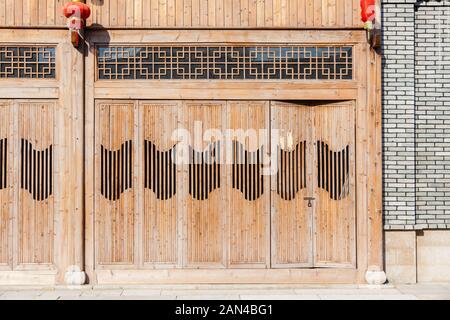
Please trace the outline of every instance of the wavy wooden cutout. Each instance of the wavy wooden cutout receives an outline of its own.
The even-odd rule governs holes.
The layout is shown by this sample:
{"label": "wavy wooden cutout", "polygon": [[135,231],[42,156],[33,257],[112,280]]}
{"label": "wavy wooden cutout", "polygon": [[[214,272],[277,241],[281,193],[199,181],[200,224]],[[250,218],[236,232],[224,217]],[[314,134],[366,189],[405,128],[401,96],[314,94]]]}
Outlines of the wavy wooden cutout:
{"label": "wavy wooden cutout", "polygon": [[263,195],[264,191],[263,162],[263,156],[264,146],[260,147],[257,151],[251,152],[247,151],[241,143],[237,141],[233,141],[232,150],[233,155],[232,176],[232,187],[240,191],[246,200],[251,201],[255,201]]}
{"label": "wavy wooden cutout", "polygon": [[317,140],[317,173],[318,188],[321,188],[329,193],[331,199],[336,200],[341,200],[349,195],[349,169],[350,165],[349,154],[349,145],[339,151],[333,151],[325,142]]}
{"label": "wavy wooden cutout", "polygon": [[289,151],[285,151],[278,145],[278,161],[277,184],[277,193],[283,200],[294,200],[298,192],[306,187],[306,141],[302,141],[297,144],[293,150]]}
{"label": "wavy wooden cutout", "polygon": [[122,193],[123,193],[127,190],[132,188],[132,169],[133,165],[132,160],[132,141],[126,141],[121,146],[119,150],[113,151],[107,149],[101,144],[101,194],[107,199],[111,201],[115,201],[120,199]]}
{"label": "wavy wooden cutout", "polygon": [[53,187],[53,176],[52,172],[53,168],[53,146],[51,145],[46,149],[39,151],[34,149],[32,143],[25,139],[21,139],[21,188],[28,191],[36,201],[42,201],[47,199],[52,195]]}
{"label": "wavy wooden cutout", "polygon": [[162,200],[167,200],[176,195],[176,167],[175,158],[176,154],[174,145],[170,150],[164,151],[159,151],[155,144],[146,140],[144,143],[144,187],[153,191],[157,199]]}

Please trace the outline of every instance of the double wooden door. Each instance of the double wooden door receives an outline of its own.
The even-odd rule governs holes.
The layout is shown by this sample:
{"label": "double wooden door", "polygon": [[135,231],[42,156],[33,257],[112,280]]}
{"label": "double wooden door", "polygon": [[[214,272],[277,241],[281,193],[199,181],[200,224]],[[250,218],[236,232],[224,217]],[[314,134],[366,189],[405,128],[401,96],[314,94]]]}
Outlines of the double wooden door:
{"label": "double wooden door", "polygon": [[289,103],[262,101],[98,101],[96,105],[95,169],[95,251],[96,267],[108,269],[120,268],[133,269],[158,268],[288,268],[311,267],[355,267],[355,245],[354,110],[353,103]]}
{"label": "double wooden door", "polygon": [[272,209],[272,268],[299,267],[355,267],[356,262],[355,197],[355,149],[354,108],[352,102],[336,103],[293,103],[271,102],[271,123],[272,135],[278,134],[277,156],[278,166],[277,174],[272,176],[272,195],[271,199]]}

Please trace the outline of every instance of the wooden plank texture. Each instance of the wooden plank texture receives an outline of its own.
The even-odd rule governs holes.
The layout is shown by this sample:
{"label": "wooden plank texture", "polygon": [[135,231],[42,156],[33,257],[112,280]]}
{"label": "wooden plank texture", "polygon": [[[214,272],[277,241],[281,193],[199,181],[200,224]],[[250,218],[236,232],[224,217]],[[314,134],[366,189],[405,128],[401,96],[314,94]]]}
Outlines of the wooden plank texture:
{"label": "wooden plank texture", "polygon": [[17,219],[17,228],[18,254],[17,265],[36,264],[52,264],[54,260],[54,242],[55,224],[54,199],[53,192],[55,188],[54,183],[53,170],[54,120],[54,112],[55,104],[51,102],[18,102],[19,144],[21,149],[19,169],[20,190],[19,195],[19,209]]}
{"label": "wooden plank texture", "polygon": [[11,261],[11,254],[12,244],[11,240],[12,232],[12,226],[11,222],[13,207],[13,168],[12,164],[14,147],[12,138],[13,132],[13,110],[10,102],[6,101],[0,101],[0,270],[5,268],[7,269],[12,268]]}
{"label": "wooden plank texture", "polygon": [[192,267],[225,267],[226,262],[224,253],[225,229],[224,211],[216,209],[225,207],[225,195],[223,191],[223,186],[225,178],[224,170],[220,170],[220,166],[212,164],[210,166],[206,160],[217,140],[213,137],[203,141],[203,133],[209,129],[220,129],[225,127],[226,113],[226,103],[222,101],[212,101],[208,102],[196,101],[183,102],[184,126],[192,135],[189,165],[188,180],[180,181],[188,186],[188,193],[185,192],[185,207],[184,234],[187,240],[185,244],[185,265]]}
{"label": "wooden plank texture", "polygon": [[228,103],[229,128],[235,131],[230,140],[237,143],[232,151],[232,159],[237,165],[229,169],[228,175],[232,182],[228,182],[229,198],[229,216],[228,220],[229,236],[229,266],[234,267],[268,267],[270,259],[269,255],[270,249],[269,231],[270,225],[269,209],[270,203],[270,177],[263,174],[263,159],[268,150],[269,102],[247,101],[232,101]]}
{"label": "wooden plank texture", "polygon": [[350,103],[335,103],[337,104],[315,105],[313,112],[313,140],[315,158],[313,162],[315,170],[313,182],[315,186],[314,205],[315,212],[314,219],[314,267],[355,267],[356,261],[356,247],[355,182],[355,124],[354,105]]}
{"label": "wooden plank texture", "polygon": [[272,176],[271,193],[272,219],[272,267],[312,267],[313,263],[312,256],[313,251],[312,230],[313,209],[308,207],[304,198],[312,196],[313,189],[311,178],[312,173],[310,145],[311,137],[311,108],[300,104],[276,102],[271,102],[271,118],[272,138],[278,130],[279,139],[272,142],[277,144],[277,160],[278,173]]}
{"label": "wooden plank texture", "polygon": [[[88,26],[95,25],[107,28],[215,28],[297,28],[301,27],[312,28],[333,28],[362,27],[358,14],[359,0],[86,0],[92,10],[92,14],[88,22]],[[66,20],[62,13],[62,6],[70,0],[0,0],[0,26],[15,27],[65,27]]]}
{"label": "wooden plank texture", "polygon": [[133,164],[135,157],[134,151],[136,147],[133,143],[134,137],[134,104],[128,103],[98,103],[96,110],[97,117],[96,154],[96,243],[97,263],[105,265],[127,265],[135,263],[134,252],[135,220],[133,177],[134,173]]}
{"label": "wooden plank texture", "polygon": [[172,141],[172,132],[177,128],[181,110],[179,102],[166,102],[150,101],[140,103],[140,111],[143,116],[142,126],[144,151],[142,155],[143,161],[143,167],[141,167],[141,174],[144,178],[144,208],[143,213],[141,245],[143,252],[143,263],[149,265],[163,265],[167,267],[174,267],[179,264],[180,258],[178,253],[179,237],[178,222],[182,215],[177,209],[177,205],[181,200],[179,188],[180,184],[180,176],[173,164],[173,158],[176,144]]}

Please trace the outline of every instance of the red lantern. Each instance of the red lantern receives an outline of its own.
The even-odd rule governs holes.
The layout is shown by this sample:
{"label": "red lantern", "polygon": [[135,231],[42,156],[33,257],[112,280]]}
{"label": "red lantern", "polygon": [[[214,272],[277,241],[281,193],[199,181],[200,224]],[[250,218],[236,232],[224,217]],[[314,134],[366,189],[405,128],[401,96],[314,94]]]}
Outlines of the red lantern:
{"label": "red lantern", "polygon": [[84,3],[80,0],[77,0],[66,3],[63,8],[63,12],[64,16],[68,19],[67,23],[67,27],[69,28],[71,36],[71,41],[74,46],[78,48],[80,44],[80,35],[79,31],[83,29],[85,25],[84,21],[89,18],[90,14],[91,14],[90,7]]}
{"label": "red lantern", "polygon": [[375,0],[360,0],[361,14],[361,19],[364,23],[368,22],[372,22],[373,23],[375,19]]}
{"label": "red lantern", "polygon": [[68,21],[67,25],[70,30],[80,30],[84,28],[84,21],[77,17],[70,17],[68,20]]}
{"label": "red lantern", "polygon": [[90,7],[84,3],[80,2],[73,1],[65,4],[63,8],[63,13],[66,18],[76,17],[82,19],[80,20],[84,20],[88,19],[91,13]]}

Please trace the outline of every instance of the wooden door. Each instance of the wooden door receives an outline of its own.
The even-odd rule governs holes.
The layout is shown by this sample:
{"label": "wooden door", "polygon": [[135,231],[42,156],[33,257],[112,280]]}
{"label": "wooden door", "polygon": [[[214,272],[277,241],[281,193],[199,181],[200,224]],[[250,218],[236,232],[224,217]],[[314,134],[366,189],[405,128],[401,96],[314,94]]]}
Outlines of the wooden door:
{"label": "wooden door", "polygon": [[11,239],[12,233],[12,224],[13,194],[13,182],[14,178],[13,165],[13,154],[14,138],[13,134],[14,122],[12,104],[7,101],[0,101],[0,270],[5,269],[7,270],[12,268],[11,258],[12,248],[12,243]]}
{"label": "wooden door", "polygon": [[350,102],[326,104],[326,103],[312,105],[313,114],[312,141],[315,147],[314,167],[315,169],[313,182],[314,186],[314,266],[319,267],[347,267],[352,268],[356,266],[356,253],[355,184],[355,123],[354,104]]}
{"label": "wooden door", "polygon": [[55,161],[58,154],[58,141],[54,134],[57,120],[58,104],[55,100],[16,99],[8,101],[0,101],[0,270],[22,270],[26,271],[39,270],[54,270],[57,264],[56,252],[57,248],[56,236],[57,232],[56,224],[58,220],[58,204],[59,192],[55,185],[61,186],[57,178],[61,176],[61,167]]}
{"label": "wooden door", "polygon": [[55,203],[54,172],[59,169],[53,164],[55,139],[54,134],[55,103],[43,101],[21,101],[16,103],[18,108],[18,142],[20,150],[19,185],[19,197],[17,223],[18,239],[18,253],[16,264],[22,268],[51,268],[55,261]]}
{"label": "wooden door", "polygon": [[228,106],[229,127],[234,134],[229,137],[232,144],[227,150],[231,155],[232,164],[228,166],[227,181],[229,212],[228,221],[229,243],[229,268],[267,268],[270,263],[270,177],[263,172],[265,167],[264,158],[269,152],[269,108],[269,102],[251,101],[229,101]]}
{"label": "wooden door", "polygon": [[[97,266],[111,267],[186,268],[270,268],[355,267],[355,147],[354,108],[352,103],[297,103],[253,101],[162,101],[116,102],[98,102],[96,109],[96,209],[95,213],[96,255]],[[271,160],[276,162],[278,171],[270,177],[263,172],[267,169],[266,157],[271,152],[274,156]],[[180,141],[174,131],[181,128],[186,131],[185,150],[180,153]],[[187,153],[187,162],[176,160],[183,152]]]}
{"label": "wooden door", "polygon": [[313,243],[312,238],[313,210],[304,199],[312,196],[313,192],[312,174],[313,174],[311,143],[312,109],[308,106],[297,104],[277,102],[272,102],[271,118],[272,143],[276,143],[276,148],[271,149],[277,153],[273,161],[277,161],[277,173],[272,176],[272,190],[271,194],[272,208],[272,267],[280,268],[313,267]]}
{"label": "wooden door", "polygon": [[276,158],[278,165],[278,173],[272,177],[272,267],[277,268],[300,267],[327,267],[352,268],[356,266],[355,186],[355,125],[354,104],[350,102],[336,103],[291,103],[271,102],[272,125],[272,136],[279,130],[279,137],[276,142],[272,137],[272,143],[277,143]]}
{"label": "wooden door", "polygon": [[214,130],[222,131],[226,126],[226,101],[185,101],[183,105],[184,125],[191,138],[188,148],[189,159],[182,182],[186,188],[184,194],[185,215],[183,221],[184,247],[183,251],[184,267],[197,268],[225,268],[227,263],[226,252],[227,245],[225,228],[226,224],[225,184],[226,176],[219,159],[221,158],[220,153],[222,149],[220,135],[214,135]]}
{"label": "wooden door", "polygon": [[135,184],[135,142],[134,103],[122,102],[99,102],[96,107],[95,162],[96,160],[95,181],[96,186],[95,193],[95,241],[96,245],[95,249],[97,266],[105,265],[110,266],[129,266],[135,264]]}
{"label": "wooden door", "polygon": [[143,160],[139,165],[139,177],[143,179],[139,184],[143,190],[143,215],[141,223],[141,234],[138,245],[142,247],[143,264],[147,267],[176,267],[180,265],[181,259],[179,251],[182,247],[180,243],[180,234],[181,230],[180,223],[182,216],[182,167],[176,165],[175,159],[177,143],[172,138],[173,133],[178,127],[182,116],[181,101],[144,101],[139,103],[139,111],[142,119],[139,125],[142,139],[140,145],[144,147],[139,158]]}

